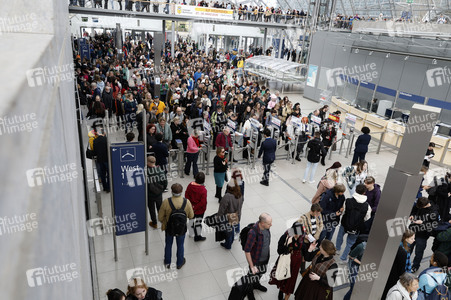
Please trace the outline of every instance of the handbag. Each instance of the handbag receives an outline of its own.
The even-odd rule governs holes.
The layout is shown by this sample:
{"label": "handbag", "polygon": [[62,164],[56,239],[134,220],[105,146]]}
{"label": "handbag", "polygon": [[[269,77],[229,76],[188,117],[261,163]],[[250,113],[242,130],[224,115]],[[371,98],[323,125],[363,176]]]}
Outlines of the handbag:
{"label": "handbag", "polygon": [[96,158],[95,153],[94,151],[89,148],[89,143],[86,149],[86,158],[89,159],[94,159]]}
{"label": "handbag", "polygon": [[231,213],[227,214],[227,218],[230,225],[236,225],[240,222],[239,221],[238,213],[234,212],[235,213]]}
{"label": "handbag", "polygon": [[[278,259],[277,266],[275,273],[275,278],[280,281],[280,280],[284,280],[290,278],[291,276],[291,253],[287,253],[289,254],[281,254]],[[287,239],[284,245],[288,245],[288,241],[290,240],[290,237],[287,237]]]}

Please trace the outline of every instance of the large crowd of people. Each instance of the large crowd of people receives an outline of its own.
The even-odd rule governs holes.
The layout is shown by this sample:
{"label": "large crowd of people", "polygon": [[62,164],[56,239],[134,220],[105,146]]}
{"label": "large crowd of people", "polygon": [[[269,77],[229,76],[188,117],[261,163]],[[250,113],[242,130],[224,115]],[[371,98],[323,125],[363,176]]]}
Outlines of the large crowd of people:
{"label": "large crowd of people", "polygon": [[[235,53],[224,53],[222,62],[215,53],[206,54],[193,44],[180,40],[174,45],[175,53],[170,53],[171,45],[166,42],[159,70],[155,64],[152,37],[148,35],[145,41],[126,40],[120,56],[115,48],[110,35],[97,35],[90,38],[90,58],[80,57],[75,46],[74,56],[80,102],[88,111],[87,118],[94,119],[109,117],[110,125],[128,141],[146,140],[148,189],[148,207],[151,218],[150,227],[165,231],[164,264],[169,268],[171,264],[172,245],[175,237],[177,248],[176,266],[179,270],[185,265],[184,248],[186,232],[196,242],[206,241],[202,233],[203,223],[216,229],[216,239],[224,249],[231,249],[235,240],[239,237],[250,271],[232,287],[230,299],[239,299],[237,294],[254,300],[254,290],[267,291],[259,280],[266,272],[270,272],[270,283],[279,289],[279,299],[288,299],[293,293],[296,299],[332,299],[333,283],[329,282],[326,273],[347,263],[354,272],[350,272],[351,287],[345,299],[350,299],[358,268],[381,197],[381,188],[372,175],[365,160],[371,140],[369,128],[365,127],[356,142],[353,160],[351,166],[344,166],[338,161],[326,169],[318,185],[310,210],[303,215],[285,232],[280,232],[278,244],[279,263],[268,270],[271,220],[270,214],[262,213],[258,221],[244,228],[240,226],[246,179],[239,167],[232,169],[228,178],[230,161],[255,156],[262,157],[264,172],[260,183],[267,187],[270,183],[270,168],[275,159],[277,145],[286,145],[285,149],[299,162],[303,159],[300,154],[306,151],[307,166],[301,184],[315,184],[315,175],[318,165],[326,166],[324,158],[334,147],[339,126],[340,111],[331,112],[327,104],[307,115],[301,112],[302,103],[294,103],[287,97],[262,85],[258,78],[248,77],[236,71],[241,60]],[[443,285],[448,277],[447,268],[451,254],[451,234],[448,195],[451,185],[422,184],[410,217],[412,224],[402,238],[384,293],[387,299],[400,299],[401,295],[433,294],[436,286]],[[95,126],[90,133],[90,149],[96,158],[97,169],[105,192],[109,192],[109,186],[105,126]],[[205,217],[206,208],[211,202],[205,186],[206,175],[198,170],[197,161],[204,148],[215,150],[213,174],[219,206],[216,215]],[[161,299],[163,293],[147,286],[143,279],[133,278],[126,294],[116,289],[107,292],[108,299]],[[177,182],[168,187],[169,161],[179,159],[169,150],[176,149],[179,139],[185,152],[183,173],[195,179],[185,188]],[[419,280],[413,275],[419,268],[429,237],[435,237],[431,267],[421,273]],[[237,148],[246,147],[252,131],[257,134],[256,147],[232,156]],[[190,130],[190,121],[197,119],[203,123],[202,129]],[[426,152],[425,165],[433,156],[433,144]],[[289,268],[292,275],[288,278],[281,275],[280,268]],[[232,138],[235,132],[242,133],[242,145]],[[281,256],[291,257],[289,265],[282,265]],[[305,125],[320,122],[318,126],[297,127],[298,120]],[[169,189],[172,196],[163,200],[163,193]],[[278,124],[279,136],[274,136],[274,124]],[[303,278],[296,289],[296,282],[299,272]],[[338,232],[335,243],[331,241],[337,228]],[[409,258],[412,253],[416,253],[412,265]],[[432,271],[435,282],[423,276],[430,276]],[[427,173],[428,168],[424,165],[422,172]],[[440,227],[432,226],[440,220]],[[156,71],[161,82],[156,81]]]}

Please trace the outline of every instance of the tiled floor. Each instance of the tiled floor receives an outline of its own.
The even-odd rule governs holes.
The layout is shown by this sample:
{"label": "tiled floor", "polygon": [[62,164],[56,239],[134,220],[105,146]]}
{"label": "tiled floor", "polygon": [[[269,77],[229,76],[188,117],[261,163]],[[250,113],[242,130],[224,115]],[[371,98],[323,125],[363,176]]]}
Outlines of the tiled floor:
{"label": "tiled floor", "polygon": [[[113,238],[111,234],[94,237],[100,299],[104,299],[105,292],[111,288],[119,288],[125,291],[127,286],[126,271],[138,267],[153,269],[152,280],[149,285],[162,291],[164,299],[227,299],[230,289],[227,279],[227,271],[239,267],[246,267],[246,259],[238,241],[235,241],[230,251],[224,249],[214,241],[214,234],[210,231],[204,234],[208,239],[203,242],[195,242],[187,236],[185,242],[186,265],[180,270],[160,271],[163,267],[164,234],[161,230],[149,229],[149,255],[145,255],[144,232],[117,237],[118,261],[114,262],[113,245]],[[261,212],[268,212],[273,218],[271,250],[271,264],[277,257],[277,241],[286,229],[286,221],[298,217],[310,209],[310,201],[316,190],[316,184],[302,184],[301,179],[306,163],[305,159],[294,164],[283,159],[275,161],[273,176],[269,188],[259,184],[261,174],[245,176],[245,200],[243,205],[241,227],[256,221]],[[388,167],[394,163],[395,153],[389,150],[383,150],[379,155],[375,154],[375,146],[371,146],[371,150],[367,155],[371,173],[379,184],[383,185]],[[207,216],[217,212],[219,204],[214,197],[215,188],[212,170],[206,180],[208,196]],[[345,166],[350,164],[352,158],[334,153],[331,161],[327,161],[326,167],[319,165],[315,178],[317,183],[327,167],[337,160]],[[290,94],[292,101],[300,102],[303,114],[308,113],[320,105],[316,103]],[[269,286],[267,293],[255,291],[256,299],[277,299],[278,290],[273,286]],[[102,192],[102,202],[105,215],[111,215],[110,195]],[[172,182],[180,182],[185,188],[193,177],[175,178]],[[334,293],[335,299],[342,299],[348,289],[342,289]],[[92,202],[91,209],[96,213],[96,206]],[[116,137],[116,141],[121,141],[123,135]],[[237,164],[243,168],[251,168],[246,165]],[[174,260],[176,248],[174,244],[173,255]],[[261,160],[256,163],[260,166]],[[431,255],[428,251],[425,256]]]}

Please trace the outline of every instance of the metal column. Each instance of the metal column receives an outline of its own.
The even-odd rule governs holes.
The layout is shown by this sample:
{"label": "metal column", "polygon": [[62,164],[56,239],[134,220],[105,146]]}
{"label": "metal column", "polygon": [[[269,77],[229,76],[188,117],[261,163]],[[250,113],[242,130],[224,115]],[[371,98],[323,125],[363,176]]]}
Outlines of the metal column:
{"label": "metal column", "polygon": [[[427,128],[434,128],[440,113],[440,109],[423,105],[415,104],[412,108],[409,120],[394,166],[389,168],[377,213],[374,220],[365,252],[362,259],[362,269],[371,273],[376,272],[377,276],[371,281],[357,281],[354,288],[352,299],[379,299],[384,288],[400,243],[402,235],[407,228],[406,221],[410,214],[411,208],[424,174],[419,173],[424,157],[424,152],[432,136],[433,131]],[[372,267],[365,270],[365,266],[375,266],[375,271]]]}
{"label": "metal column", "polygon": [[175,39],[175,21],[171,21],[171,57],[174,57]]}
{"label": "metal column", "polygon": [[265,26],[264,30],[264,34],[263,43],[262,47],[263,45],[263,55],[265,55],[266,50],[267,34],[268,29]]}

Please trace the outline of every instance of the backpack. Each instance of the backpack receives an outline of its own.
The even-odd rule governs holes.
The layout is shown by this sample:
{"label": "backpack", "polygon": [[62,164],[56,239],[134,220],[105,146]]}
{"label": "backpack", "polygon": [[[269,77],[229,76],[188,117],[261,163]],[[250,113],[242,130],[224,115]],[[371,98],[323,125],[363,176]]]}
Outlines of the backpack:
{"label": "backpack", "polygon": [[169,200],[169,204],[172,210],[167,223],[166,230],[167,234],[171,236],[180,236],[185,234],[187,230],[187,215],[185,211],[185,209],[187,202],[186,198],[183,198],[183,203],[180,209],[176,209],[173,204],[171,196],[168,200]]}
{"label": "backpack", "polygon": [[424,297],[423,299],[428,300],[450,300],[451,298],[451,294],[448,288],[449,287],[445,285],[445,283],[447,281],[447,277],[443,283],[439,284],[435,278],[435,277],[427,273],[434,281],[438,284],[430,294],[428,294],[423,290],[418,292],[419,296],[418,298],[420,299],[420,293],[422,293]]}
{"label": "backpack", "polygon": [[[251,223],[246,226],[246,227],[241,230],[240,235],[240,241],[243,251],[245,248],[245,247],[247,240],[249,231],[254,227],[255,223]],[[258,239],[258,234],[257,237]]]}
{"label": "backpack", "polygon": [[350,234],[358,234],[364,224],[362,221],[364,218],[368,209],[368,203],[366,202],[361,205],[355,205],[356,200],[353,198],[351,198],[346,201],[346,211],[342,219],[342,224],[346,232]]}

